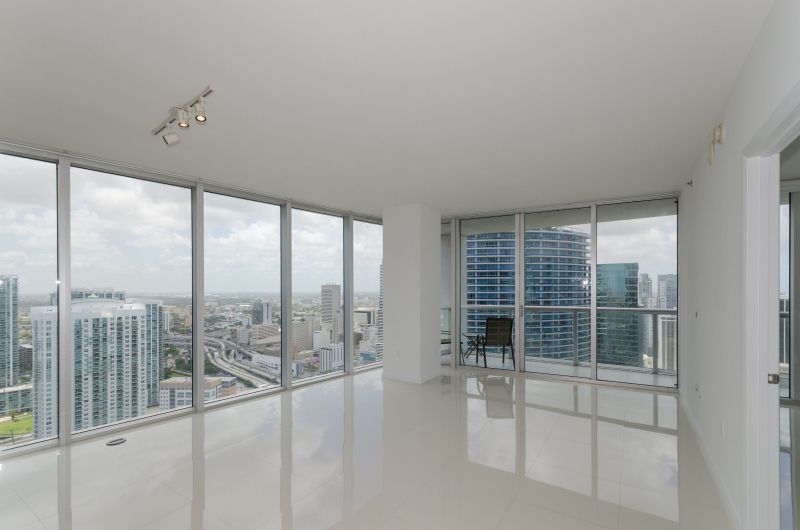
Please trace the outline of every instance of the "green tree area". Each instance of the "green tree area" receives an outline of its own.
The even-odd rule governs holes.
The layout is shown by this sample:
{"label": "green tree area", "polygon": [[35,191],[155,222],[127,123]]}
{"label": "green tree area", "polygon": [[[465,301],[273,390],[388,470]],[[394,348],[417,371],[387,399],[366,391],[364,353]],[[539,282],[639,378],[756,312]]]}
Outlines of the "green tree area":
{"label": "green tree area", "polygon": [[[191,364],[191,360],[179,358],[180,359],[176,359],[174,368],[175,372],[181,372],[180,375],[191,374],[192,370]],[[205,367],[205,374],[211,376],[220,375],[224,375],[224,373],[207,359],[204,360]]]}
{"label": "green tree area", "polygon": [[0,423],[0,437],[9,437],[13,434],[15,436],[19,436],[28,434],[32,432],[32,413],[25,413],[23,414],[11,414],[15,418],[12,420]]}

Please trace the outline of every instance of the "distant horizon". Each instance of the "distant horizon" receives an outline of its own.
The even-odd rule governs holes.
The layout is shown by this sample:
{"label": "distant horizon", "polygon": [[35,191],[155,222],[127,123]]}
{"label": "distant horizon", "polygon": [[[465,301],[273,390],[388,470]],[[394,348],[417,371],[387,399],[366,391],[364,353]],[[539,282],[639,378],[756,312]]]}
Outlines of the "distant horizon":
{"label": "distant horizon", "polygon": [[[280,297],[280,292],[239,291],[232,291],[228,292],[222,291],[206,292],[204,296],[269,296]],[[155,296],[178,297],[192,297],[192,293],[172,292],[130,292],[120,288],[119,291],[124,291],[127,297],[150,297]],[[39,297],[44,296],[48,297],[56,291],[42,293],[30,293],[20,292],[19,296]],[[292,295],[297,296],[320,295],[320,291],[293,291]],[[380,295],[379,291],[354,291],[353,295],[362,294],[369,294]],[[89,289],[102,289],[110,287],[86,287]],[[79,289],[84,288],[84,286],[72,287],[72,289]]]}

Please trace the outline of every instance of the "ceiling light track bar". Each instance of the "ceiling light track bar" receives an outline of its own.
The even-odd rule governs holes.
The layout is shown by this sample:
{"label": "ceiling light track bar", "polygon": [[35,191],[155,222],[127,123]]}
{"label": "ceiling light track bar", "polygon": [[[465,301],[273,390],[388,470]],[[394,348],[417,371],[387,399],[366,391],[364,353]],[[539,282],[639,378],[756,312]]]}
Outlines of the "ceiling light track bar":
{"label": "ceiling light track bar", "polygon": [[152,135],[157,136],[166,130],[170,125],[175,124],[178,120],[176,110],[187,110],[194,108],[203,100],[215,92],[211,86],[207,86],[204,90],[181,106],[175,106],[171,107],[169,117],[162,122],[152,131]]}

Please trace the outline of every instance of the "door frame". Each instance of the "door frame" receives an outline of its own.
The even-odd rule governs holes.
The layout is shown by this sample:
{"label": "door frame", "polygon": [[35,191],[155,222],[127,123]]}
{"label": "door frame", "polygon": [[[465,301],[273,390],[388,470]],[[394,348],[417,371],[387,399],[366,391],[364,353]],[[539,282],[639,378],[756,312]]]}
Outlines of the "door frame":
{"label": "door frame", "polygon": [[743,175],[742,188],[742,284],[744,291],[741,318],[744,342],[743,374],[742,385],[744,397],[744,453],[743,466],[744,486],[742,528],[778,530],[780,526],[779,429],[779,386],[768,384],[767,373],[778,373],[779,313],[776,309],[779,295],[780,152],[800,135],[800,83],[789,93],[742,150]]}

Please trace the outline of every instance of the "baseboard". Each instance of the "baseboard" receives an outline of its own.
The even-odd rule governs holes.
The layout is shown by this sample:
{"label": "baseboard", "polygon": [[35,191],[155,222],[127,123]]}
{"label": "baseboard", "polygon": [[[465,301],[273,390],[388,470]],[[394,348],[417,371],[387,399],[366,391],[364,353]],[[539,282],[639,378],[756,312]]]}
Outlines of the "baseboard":
{"label": "baseboard", "polygon": [[703,436],[698,423],[693,413],[682,398],[678,400],[692,430],[715,487],[722,503],[733,525],[736,530],[742,530],[742,523],[741,514],[731,495],[730,491],[723,479],[716,462],[711,457],[711,452]]}

